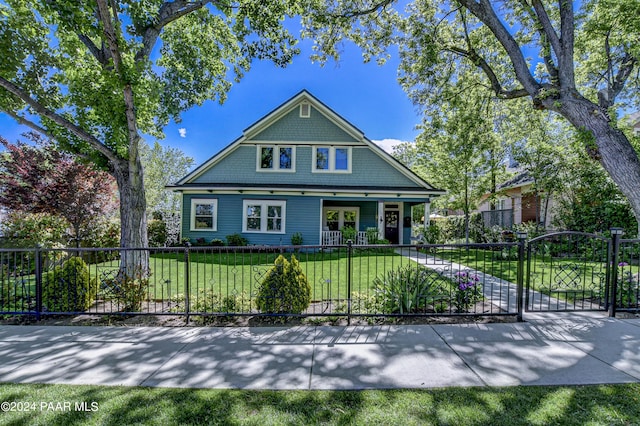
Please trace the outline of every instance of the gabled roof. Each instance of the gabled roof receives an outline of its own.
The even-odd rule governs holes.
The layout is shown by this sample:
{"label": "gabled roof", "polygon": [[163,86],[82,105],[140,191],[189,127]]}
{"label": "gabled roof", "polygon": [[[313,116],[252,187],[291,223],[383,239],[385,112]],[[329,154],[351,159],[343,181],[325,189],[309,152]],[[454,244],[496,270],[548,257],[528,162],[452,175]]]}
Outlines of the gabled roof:
{"label": "gabled roof", "polygon": [[232,152],[241,144],[246,141],[250,141],[255,136],[259,134],[282,118],[298,105],[303,102],[308,102],[314,109],[318,111],[332,123],[356,141],[365,145],[382,158],[394,168],[418,185],[437,195],[446,191],[435,188],[417,175],[407,167],[366,137],[362,131],[342,117],[306,90],[302,90],[245,129],[242,135],[180,180],[174,185],[167,188],[177,189],[187,186],[204,173]]}
{"label": "gabled roof", "polygon": [[516,175],[512,178],[498,185],[497,188],[499,190],[503,190],[515,188],[531,184],[533,183],[533,179],[528,171],[521,171]]}
{"label": "gabled roof", "polygon": [[306,90],[304,89],[270,112],[243,131],[243,135],[248,139],[250,139],[261,132],[288,113],[294,107],[300,103],[305,101],[309,103],[340,128],[356,140],[360,140],[364,137],[364,133],[356,127],[347,121],[326,105]]}

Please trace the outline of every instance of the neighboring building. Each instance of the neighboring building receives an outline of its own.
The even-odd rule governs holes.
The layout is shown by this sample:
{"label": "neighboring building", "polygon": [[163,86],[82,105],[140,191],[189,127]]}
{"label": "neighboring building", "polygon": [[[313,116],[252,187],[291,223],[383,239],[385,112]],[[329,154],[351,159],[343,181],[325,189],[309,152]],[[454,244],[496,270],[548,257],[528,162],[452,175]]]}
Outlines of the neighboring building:
{"label": "neighboring building", "polygon": [[545,193],[535,194],[533,190],[533,180],[527,171],[517,173],[515,177],[499,185],[496,192],[500,195],[494,203],[494,209],[491,209],[491,204],[487,199],[490,194],[485,194],[485,199],[480,205],[478,209],[482,214],[485,226],[500,226],[510,229],[513,225],[530,222],[538,222],[546,229],[550,229],[553,217],[554,205],[553,197],[547,201]]}
{"label": "neighboring building", "polygon": [[353,227],[357,232],[356,243],[367,243],[367,230],[394,243],[411,243],[411,208],[416,205],[425,204],[428,219],[430,200],[444,193],[423,180],[365,137],[362,132],[306,91],[302,91],[243,131],[243,135],[170,188],[182,193],[182,237],[207,240],[222,239],[231,234],[241,234],[252,244],[265,245],[290,244],[293,234],[301,233],[305,245],[344,243],[340,230],[344,227]]}
{"label": "neighboring building", "polygon": [[635,136],[636,135],[640,135],[640,111],[639,111],[632,114],[630,114],[629,119]]}

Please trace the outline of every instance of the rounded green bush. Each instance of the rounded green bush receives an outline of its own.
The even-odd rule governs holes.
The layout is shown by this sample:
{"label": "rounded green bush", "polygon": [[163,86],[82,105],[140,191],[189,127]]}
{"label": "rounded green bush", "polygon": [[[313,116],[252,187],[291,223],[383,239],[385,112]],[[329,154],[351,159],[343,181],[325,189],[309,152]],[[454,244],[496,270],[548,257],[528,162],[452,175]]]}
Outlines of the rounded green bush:
{"label": "rounded green bush", "polygon": [[274,266],[270,268],[260,286],[258,293],[256,302],[259,309],[265,313],[282,313],[299,314],[306,310],[309,306],[311,301],[311,288],[305,275],[297,259],[292,254],[290,263],[282,254],[274,261]]}
{"label": "rounded green bush", "polygon": [[49,312],[82,312],[87,310],[91,305],[96,295],[97,287],[95,279],[90,278],[89,270],[85,262],[80,257],[71,257],[61,265],[43,275],[43,304]]}

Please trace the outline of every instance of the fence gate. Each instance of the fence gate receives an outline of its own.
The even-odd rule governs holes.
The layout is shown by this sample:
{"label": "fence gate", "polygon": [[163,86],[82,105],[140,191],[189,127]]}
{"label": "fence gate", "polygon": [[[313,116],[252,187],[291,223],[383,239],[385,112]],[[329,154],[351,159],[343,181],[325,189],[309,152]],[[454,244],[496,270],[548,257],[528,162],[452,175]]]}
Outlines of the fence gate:
{"label": "fence gate", "polygon": [[596,311],[609,309],[608,299],[613,245],[610,239],[593,234],[574,232],[561,232],[544,235],[530,240],[527,246],[525,280],[525,310],[531,312],[572,311]]}

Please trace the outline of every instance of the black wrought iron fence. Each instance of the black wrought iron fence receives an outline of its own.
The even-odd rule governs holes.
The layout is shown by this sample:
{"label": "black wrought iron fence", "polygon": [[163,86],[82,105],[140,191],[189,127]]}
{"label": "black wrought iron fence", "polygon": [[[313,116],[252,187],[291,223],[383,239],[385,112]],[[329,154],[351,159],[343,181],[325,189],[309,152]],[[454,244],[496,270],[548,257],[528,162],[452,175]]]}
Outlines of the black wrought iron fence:
{"label": "black wrought iron fence", "polygon": [[640,239],[624,239],[620,241],[617,259],[614,266],[615,270],[615,278],[616,296],[614,309],[622,311],[640,311]]}
{"label": "black wrought iron fence", "polygon": [[[354,246],[350,244],[334,246],[185,247],[133,249],[111,248],[0,250],[0,315],[32,315],[39,319],[44,315],[176,315],[191,317],[276,315],[313,317],[514,315],[521,319],[523,308],[538,310],[566,310],[569,302],[572,310],[617,308],[631,310],[638,308],[638,268],[640,264],[640,241],[624,240],[612,245],[606,238],[582,236],[582,241],[557,235],[526,242],[523,234],[517,242],[490,244]],[[620,273],[613,274],[608,265],[619,257]],[[609,284],[615,278],[618,289],[611,290]],[[578,257],[570,258],[567,254],[576,252]],[[565,302],[547,303],[551,299]],[[611,291],[617,298],[608,298]]]}

